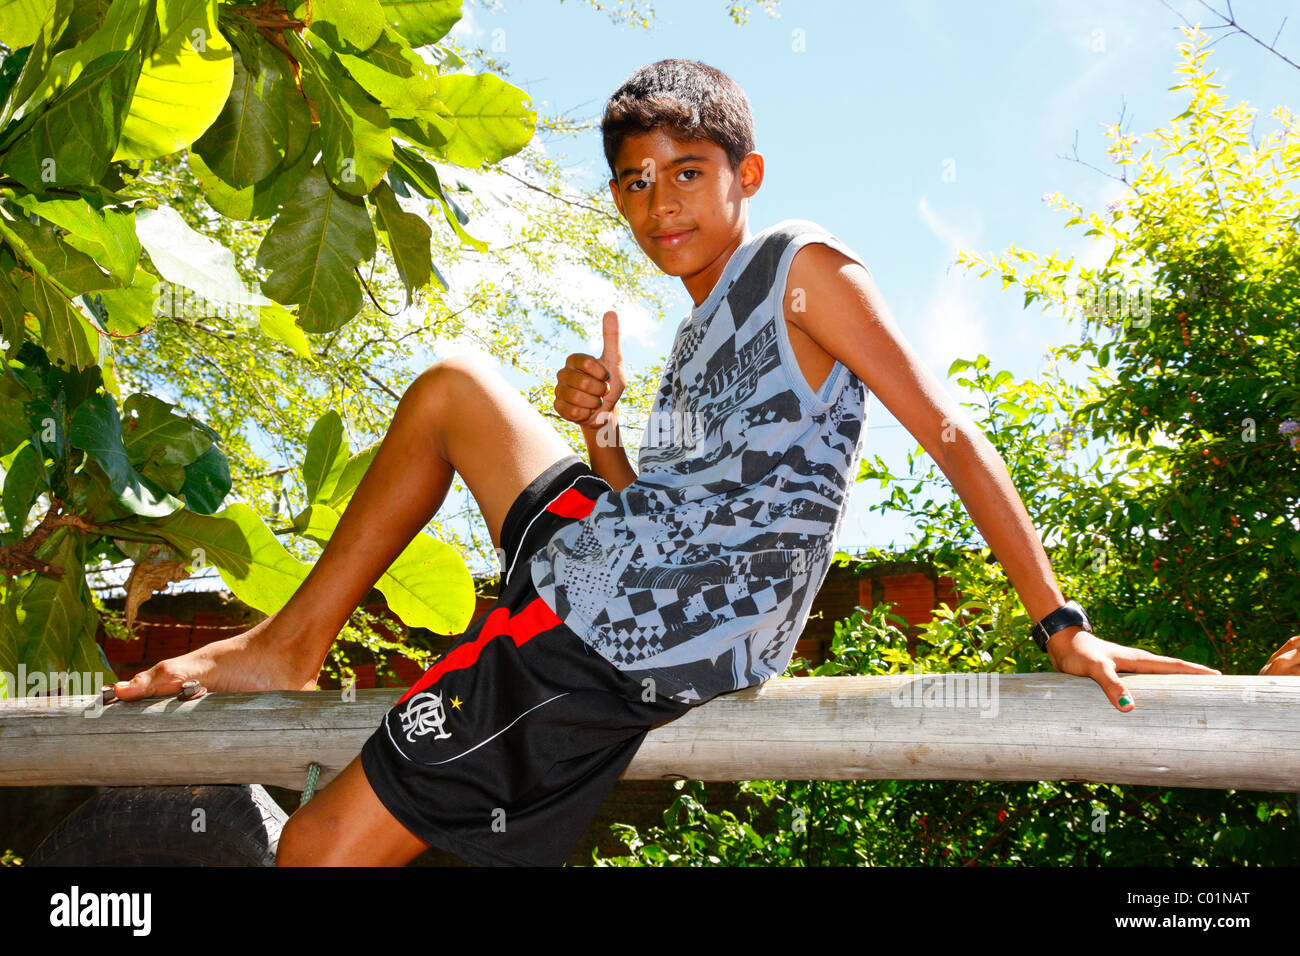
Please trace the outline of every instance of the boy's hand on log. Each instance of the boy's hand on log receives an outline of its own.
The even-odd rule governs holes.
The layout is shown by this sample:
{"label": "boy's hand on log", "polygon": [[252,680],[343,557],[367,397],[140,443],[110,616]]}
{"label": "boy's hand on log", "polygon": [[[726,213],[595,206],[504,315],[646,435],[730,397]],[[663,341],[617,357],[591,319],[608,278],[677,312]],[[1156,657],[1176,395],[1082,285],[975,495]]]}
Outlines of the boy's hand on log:
{"label": "boy's hand on log", "polygon": [[580,425],[584,430],[600,428],[612,412],[626,385],[626,379],[619,339],[617,312],[608,311],[603,318],[604,351],[599,359],[584,353],[571,354],[557,375],[554,408],[562,418]]}
{"label": "boy's hand on log", "polygon": [[1300,676],[1300,634],[1292,637],[1271,655],[1269,659],[1258,673],[1263,676]]}
{"label": "boy's hand on log", "polygon": [[1134,701],[1117,675],[1118,670],[1135,673],[1187,673],[1205,675],[1219,675],[1222,671],[1200,664],[1162,655],[1104,640],[1078,626],[1072,626],[1053,633],[1047,641],[1047,650],[1055,669],[1059,672],[1094,678],[1115,707],[1124,713],[1134,708]]}

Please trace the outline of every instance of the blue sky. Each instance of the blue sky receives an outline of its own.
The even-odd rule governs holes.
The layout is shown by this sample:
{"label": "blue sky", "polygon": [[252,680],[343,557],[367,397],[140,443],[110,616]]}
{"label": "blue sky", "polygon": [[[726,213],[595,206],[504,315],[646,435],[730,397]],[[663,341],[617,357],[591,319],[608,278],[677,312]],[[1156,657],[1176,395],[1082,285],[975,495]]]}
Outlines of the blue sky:
{"label": "blue sky", "polygon": [[[489,48],[540,109],[579,120],[598,121],[606,98],[637,67],[663,57],[697,58],[733,76],[749,97],[767,178],[748,209],[753,232],[792,216],[817,221],[852,247],[867,263],[904,335],[942,382],[953,359],[986,354],[993,365],[1027,377],[1046,367],[1045,348],[1078,339],[1080,330],[1055,314],[1023,309],[1020,294],[953,264],[959,247],[987,255],[1013,244],[1043,254],[1056,250],[1093,265],[1108,254],[1041,198],[1055,192],[1097,210],[1126,190],[1122,184],[1066,158],[1074,153],[1095,167],[1110,168],[1103,128],[1124,116],[1125,131],[1144,133],[1164,125],[1186,107],[1186,93],[1172,93],[1183,17],[1206,26],[1223,22],[1201,3],[1151,0],[1119,2],[864,3],[782,0],[775,19],[755,5],[747,24],[733,24],[721,0],[658,0],[651,30],[620,24],[580,0],[502,0],[496,4],[468,3],[456,34]],[[1209,62],[1230,104],[1244,99],[1257,108],[1258,138],[1275,126],[1269,112],[1280,102],[1295,111],[1296,70],[1239,33],[1215,43]],[[855,486],[839,546],[902,545],[911,535],[908,521],[866,510],[889,494],[874,482]],[[630,311],[623,324],[624,353],[630,369],[659,361],[691,303],[677,279],[665,276],[679,306],[662,325]],[[574,181],[593,185],[609,178],[597,131],[543,140],[549,154],[562,158]],[[907,473],[907,454],[919,445],[874,398],[863,456],[881,455],[895,473]],[[1293,3],[1238,0],[1232,5],[1240,25],[1270,42]],[[557,344],[557,365],[570,350],[600,355],[600,311],[589,317],[591,337]],[[1300,62],[1300,21],[1283,28],[1277,49]],[[959,400],[969,400],[959,385],[948,384]]]}

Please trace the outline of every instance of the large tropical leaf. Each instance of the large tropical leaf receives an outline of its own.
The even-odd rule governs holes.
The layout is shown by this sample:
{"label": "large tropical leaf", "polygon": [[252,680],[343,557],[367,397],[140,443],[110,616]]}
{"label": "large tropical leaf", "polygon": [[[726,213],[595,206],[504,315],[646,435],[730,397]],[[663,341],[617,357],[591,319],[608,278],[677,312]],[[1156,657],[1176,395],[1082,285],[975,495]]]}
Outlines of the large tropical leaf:
{"label": "large tropical leaf", "polygon": [[284,208],[264,238],[256,262],[270,273],[261,286],[265,293],[284,305],[299,304],[298,324],[308,332],[332,331],[357,314],[361,306],[361,288],[354,271],[358,264],[374,256],[376,249],[375,235],[364,202],[335,189],[318,165],[303,179],[293,199]]}
{"label": "large tropical leaf", "polygon": [[42,81],[53,47],[68,23],[75,6],[73,0],[0,0],[0,41],[16,52],[5,60],[4,72],[11,75],[0,100],[0,129],[6,127],[13,116]]}
{"label": "large tropical leaf", "polygon": [[195,231],[170,206],[156,209],[139,209],[136,216],[137,235],[162,277],[178,286],[191,290],[209,302],[224,303],[253,317],[255,309],[271,303],[265,297],[247,288],[235,265],[234,253],[219,243]]}
{"label": "large tropical leaf", "polygon": [[302,38],[291,37],[292,47],[302,63],[302,89],[315,108],[320,122],[321,147],[325,166],[332,181],[343,191],[356,196],[365,196],[377,185],[394,159],[389,118],[383,107],[373,101],[329,52],[312,49]]}
{"label": "large tropical leaf", "polygon": [[96,365],[100,358],[100,335],[81,312],[52,284],[34,273],[25,278],[21,290],[24,308],[34,316],[39,326],[41,340],[50,358],[56,362],[62,361],[72,368],[82,369]]}
{"label": "large tropical leaf", "polygon": [[430,227],[420,216],[403,210],[391,188],[384,182],[370,196],[377,210],[379,227],[384,234],[406,290],[406,306],[411,304],[413,293],[428,284],[432,269],[430,246],[432,235]]}
{"label": "large tropical leaf", "polygon": [[309,24],[312,30],[323,37],[335,48],[352,49],[358,52],[366,51],[378,38],[385,25],[385,13],[378,0],[308,0],[296,8],[295,15]]}
{"label": "large tropical leaf", "polygon": [[517,152],[532,138],[536,124],[536,112],[528,107],[529,98],[522,90],[489,73],[474,75],[450,73],[438,77],[438,96],[442,103],[441,116],[454,124],[456,132],[435,152],[450,163],[467,168],[477,168],[486,163],[493,163]]}
{"label": "large tropical leaf", "polygon": [[210,127],[222,109],[232,85],[232,50],[216,26],[216,0],[158,0],[159,38],[144,65],[126,117],[114,159],[153,159],[187,147]]}
{"label": "large tropical leaf", "polygon": [[215,565],[229,588],[244,603],[268,615],[282,609],[312,569],[291,555],[248,505],[237,501],[214,515],[202,515],[183,509],[160,520],[128,519],[117,523],[121,530],[143,532],[161,537],[182,553],[193,571],[207,565]]}
{"label": "large tropical leaf", "polygon": [[[14,199],[21,208],[66,231],[61,240],[72,248],[91,258],[118,280],[114,285],[125,286],[131,283],[140,255],[140,245],[135,234],[133,210],[125,208],[96,208],[82,196],[41,198],[29,193],[22,193]],[[71,287],[75,291],[83,291],[97,286]]]}
{"label": "large tropical leaf", "polygon": [[71,86],[31,119],[18,124],[22,131],[11,144],[7,144],[2,160],[5,173],[33,191],[44,191],[48,186],[94,183],[103,178],[119,140],[128,105],[138,77],[142,53],[137,49],[109,54],[94,61]]}
{"label": "large tropical leaf", "polygon": [[30,511],[39,495],[47,489],[35,446],[28,443],[23,445],[11,463],[4,479],[3,492],[3,509],[11,530],[22,534]]}
{"label": "large tropical leaf", "polygon": [[349,449],[344,432],[342,419],[337,412],[331,409],[321,416],[314,425],[308,437],[302,473],[309,503],[327,501],[333,493],[348,461]]}
{"label": "large tropical leaf", "polygon": [[382,104],[390,117],[396,119],[412,119],[443,108],[438,93],[439,79],[436,69],[428,64],[391,30],[385,29],[377,42],[362,55],[338,53],[338,59],[362,87]]}
{"label": "large tropical leaf", "polygon": [[202,158],[205,165],[231,187],[238,189],[251,186],[269,175],[284,159],[289,130],[283,85],[286,81],[274,60],[268,57],[248,64],[237,52],[234,58],[234,76],[229,97],[216,120],[194,144],[193,152]]}
{"label": "large tropical leaf", "polygon": [[29,671],[49,675],[70,671],[88,677],[92,688],[110,682],[112,675],[96,650],[95,636],[98,622],[84,574],[84,551],[79,532],[66,526],[56,529],[35,552],[36,557],[63,570],[60,577],[38,573],[22,595],[21,602],[25,614],[20,625],[25,644],[18,659]]}
{"label": "large tropical leaf", "polygon": [[435,43],[447,34],[461,17],[461,0],[380,0],[388,22],[415,48]]}
{"label": "large tropical leaf", "polygon": [[132,464],[123,440],[122,427],[117,408],[111,395],[94,396],[80,404],[71,415],[69,436],[73,444],[98,463],[108,477],[114,494],[119,503],[133,513],[153,517],[169,515],[183,506],[183,502],[174,497],[149,478],[141,474]]}
{"label": "large tropical leaf", "polygon": [[[419,532],[374,586],[383,593],[388,607],[409,627],[422,627],[441,634],[461,633],[470,623],[475,603],[473,581],[463,560],[453,547]],[[328,543],[341,516],[327,505],[316,503],[305,510],[294,523],[303,528],[304,535],[323,544]]]}

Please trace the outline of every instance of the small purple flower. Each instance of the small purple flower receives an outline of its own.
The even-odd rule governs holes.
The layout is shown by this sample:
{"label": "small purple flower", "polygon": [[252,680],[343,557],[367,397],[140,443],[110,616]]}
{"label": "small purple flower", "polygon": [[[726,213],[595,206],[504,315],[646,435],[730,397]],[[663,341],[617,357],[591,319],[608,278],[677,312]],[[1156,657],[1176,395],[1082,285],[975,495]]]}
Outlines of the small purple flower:
{"label": "small purple flower", "polygon": [[1292,420],[1286,420],[1279,424],[1279,432],[1283,434],[1293,434],[1300,431],[1300,422]]}

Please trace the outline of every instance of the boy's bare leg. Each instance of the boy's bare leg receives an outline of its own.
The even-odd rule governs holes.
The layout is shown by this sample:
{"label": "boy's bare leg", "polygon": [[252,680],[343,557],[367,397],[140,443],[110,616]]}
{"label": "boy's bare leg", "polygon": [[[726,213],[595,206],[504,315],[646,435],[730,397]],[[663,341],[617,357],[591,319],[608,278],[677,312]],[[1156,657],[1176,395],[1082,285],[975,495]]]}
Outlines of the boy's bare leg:
{"label": "boy's bare leg", "polygon": [[299,589],[280,611],[243,633],[158,664],[115,689],[121,700],[175,694],[185,680],[198,679],[210,691],[311,689],[341,627],[377,581],[417,533],[426,526],[444,500],[455,472],[459,473],[481,509],[496,547],[507,511],[525,487],[553,463],[574,452],[558,433],[496,370],[471,356],[457,356],[436,363],[416,378],[403,395],[387,433],[322,554]]}
{"label": "boy's bare leg", "polygon": [[384,806],[368,783],[359,755],[308,803],[295,811],[282,830],[277,852],[276,866],[403,866],[428,848],[428,844],[407,830]]}

